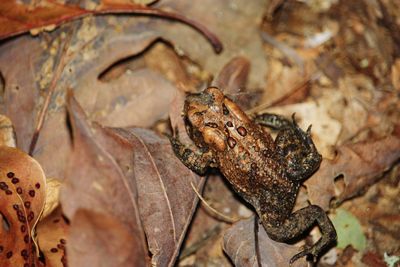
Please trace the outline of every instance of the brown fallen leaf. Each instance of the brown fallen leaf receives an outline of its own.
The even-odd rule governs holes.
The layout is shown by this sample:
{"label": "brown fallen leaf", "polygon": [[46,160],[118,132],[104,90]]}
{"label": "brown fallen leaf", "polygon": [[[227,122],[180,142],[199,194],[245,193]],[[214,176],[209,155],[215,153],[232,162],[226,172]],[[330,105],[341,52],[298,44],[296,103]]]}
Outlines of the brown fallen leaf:
{"label": "brown fallen leaf", "polygon": [[218,73],[228,61],[239,55],[245,57],[250,60],[251,68],[248,81],[250,88],[263,88],[265,85],[265,74],[269,71],[269,67],[265,57],[259,28],[267,1],[261,0],[252,1],[240,0],[233,2],[230,0],[222,0],[218,1],[210,0],[193,0],[190,2],[179,0],[165,0],[156,2],[153,6],[161,9],[174,10],[198,21],[202,21],[207,23],[207,27],[217,34],[224,45],[224,51],[217,58],[210,48],[196,32],[187,27],[182,27],[177,24],[172,28],[167,24],[159,26],[165,28],[164,32],[169,33],[163,37],[172,40],[175,46],[176,46],[194,61],[212,74]]}
{"label": "brown fallen leaf", "polygon": [[[351,144],[341,146],[337,148],[337,155],[335,159],[331,160],[323,159],[319,170],[309,179],[304,183],[307,188],[309,198],[312,203],[320,206],[327,211],[329,207],[330,202],[334,197],[338,203],[355,196],[377,181],[381,175],[393,165],[400,157],[400,139],[395,136],[389,136],[379,140],[362,142]],[[337,192],[334,180],[343,174],[344,188],[342,192]]]}
{"label": "brown fallen leaf", "polygon": [[[17,135],[18,147],[27,152],[37,130],[38,112],[42,107],[47,92],[53,91],[43,128],[39,129],[40,137],[32,154],[41,164],[48,175],[63,179],[65,171],[65,163],[71,149],[70,136],[67,128],[64,100],[67,88],[74,88],[76,96],[90,115],[103,123],[107,123],[111,126],[120,126],[133,125],[146,126],[159,119],[164,107],[168,104],[168,100],[154,109],[135,109],[137,101],[146,96],[145,85],[152,85],[172,88],[158,75],[145,74],[156,79],[152,83],[144,82],[138,83],[136,74],[125,73],[116,80],[110,81],[101,81],[101,75],[121,60],[137,55],[154,42],[161,38],[173,43],[172,27],[176,25],[162,20],[153,21],[148,17],[104,16],[105,17],[86,18],[61,27],[50,34],[42,34],[34,38],[27,36],[11,39],[1,44],[0,52],[0,70],[5,82],[4,101],[0,103],[0,110],[13,121]],[[143,114],[142,120],[138,120],[137,113]],[[136,93],[126,97],[127,91]],[[111,91],[114,97],[111,102],[109,98]],[[8,64],[15,61],[21,64]],[[59,145],[53,146],[54,141]]]}
{"label": "brown fallen leaf", "polygon": [[[133,223],[137,221],[134,236],[139,237],[144,235],[136,232],[144,228],[150,252],[152,256],[152,264],[159,266],[172,266],[178,253],[198,200],[190,185],[192,183],[196,186],[197,190],[201,190],[204,181],[185,167],[175,156],[172,150],[168,138],[160,136],[149,130],[134,128],[125,129],[119,128],[104,128],[97,124],[89,124],[77,103],[71,99],[69,108],[74,128],[76,149],[73,155],[70,171],[61,194],[61,201],[66,214],[73,222],[74,214],[82,208],[114,216],[116,221]],[[74,246],[74,240],[70,239],[70,246]],[[127,211],[133,208],[137,211]],[[76,165],[82,166],[77,170]]]}
{"label": "brown fallen leaf", "polygon": [[33,265],[38,264],[34,240],[35,226],[42,212],[44,206],[46,185],[46,180],[44,172],[38,162],[23,152],[15,148],[0,146],[0,194],[1,198],[0,205],[0,210],[2,226],[0,229],[0,266],[5,267],[22,266],[25,264]]}
{"label": "brown fallen leaf", "polygon": [[[61,208],[58,208],[52,212],[49,216],[39,222],[37,228],[37,234],[38,244],[42,253],[43,253],[46,265],[46,267],[68,267],[67,263],[66,248],[68,232],[70,227],[63,216]],[[84,266],[82,265],[73,265],[76,266]]]}
{"label": "brown fallen leaf", "polygon": [[135,125],[136,126],[149,127],[153,125],[155,121],[162,119],[166,119],[166,115],[175,94],[176,89],[173,85],[160,75],[148,69],[141,69],[132,73],[128,73],[117,79],[104,84],[99,83],[97,87],[99,92],[96,96],[89,119],[93,121],[97,121],[104,125],[112,127],[123,127]]}
{"label": "brown fallen leaf", "polygon": [[[91,243],[81,243],[81,237],[77,235],[70,235],[68,250],[78,252],[84,250],[93,251],[86,255],[84,259],[96,258],[99,262],[105,261],[111,257],[122,258],[126,261],[132,262],[133,266],[147,266],[147,250],[141,221],[139,217],[135,184],[129,181],[116,161],[112,156],[96,139],[90,124],[86,123],[86,118],[82,110],[76,101],[70,96],[69,108],[74,140],[74,147],[65,181],[61,189],[60,200],[65,214],[73,225],[75,225],[74,218],[82,218],[76,214],[80,210],[85,209],[89,212],[98,213],[100,217],[109,218],[107,223],[115,226],[114,231],[125,234],[125,239],[115,240],[121,247],[127,242],[136,249],[129,252],[117,249],[113,255],[99,253],[103,248],[98,247],[94,251]],[[80,262],[82,255],[78,253],[73,253],[68,256],[71,263]],[[99,235],[103,230],[102,225],[91,230]],[[116,261],[114,266],[119,266],[120,261]],[[83,231],[88,229],[83,224]],[[101,243],[107,247],[107,242]],[[70,231],[74,232],[75,226]]]}
{"label": "brown fallen leaf", "polygon": [[176,20],[186,23],[205,35],[213,45],[216,51],[220,52],[222,49],[222,45],[216,36],[205,27],[195,21],[178,14],[152,8],[137,2],[133,3],[130,1],[121,2],[109,0],[100,1],[98,4],[87,9],[82,8],[78,5],[67,5],[48,0],[42,0],[38,3],[30,4],[25,4],[15,0],[0,3],[0,40],[9,37],[14,36],[29,31],[35,35],[44,30],[53,31],[55,27],[67,22],[87,16],[93,15],[116,14],[137,14],[158,16]]}
{"label": "brown fallen leaf", "polygon": [[191,221],[192,216],[197,205],[198,199],[191,186],[191,182],[196,188],[200,192],[204,184],[204,180],[184,166],[172,151],[169,140],[165,137],[161,137],[155,133],[149,130],[138,128],[125,129],[115,129],[114,132],[130,142],[134,151],[134,164],[132,167],[134,171],[137,186],[139,211],[141,217],[152,257],[152,264],[156,266],[173,266],[184,238],[188,226]]}
{"label": "brown fallen leaf", "polygon": [[[255,237],[255,218],[254,216],[248,219],[242,220],[236,223],[225,233],[224,238],[223,248],[230,258],[235,266],[252,266],[256,267],[261,266],[268,266],[285,267],[289,265],[289,262],[292,256],[299,252],[299,249],[295,246],[277,242],[270,239],[261,224],[258,225],[258,245],[260,264],[258,260]],[[291,264],[295,267],[307,266],[307,263],[304,257]]]}
{"label": "brown fallen leaf", "polygon": [[259,99],[262,93],[261,91],[253,91],[249,92],[246,88],[248,77],[250,69],[250,62],[247,58],[241,57],[235,57],[228,62],[220,71],[218,75],[214,81],[213,81],[212,85],[222,89],[224,93],[237,103],[241,108],[245,110],[250,108],[254,106]]}

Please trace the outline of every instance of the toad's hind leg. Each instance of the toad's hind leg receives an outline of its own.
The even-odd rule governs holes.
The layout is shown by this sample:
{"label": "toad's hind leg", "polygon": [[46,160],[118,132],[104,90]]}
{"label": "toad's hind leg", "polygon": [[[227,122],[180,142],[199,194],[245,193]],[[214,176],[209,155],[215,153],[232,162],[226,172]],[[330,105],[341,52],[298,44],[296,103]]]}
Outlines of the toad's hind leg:
{"label": "toad's hind leg", "polygon": [[293,115],[291,121],[279,115],[266,113],[256,116],[255,122],[265,126],[279,131],[275,141],[276,148],[282,165],[284,165],[288,176],[292,179],[301,181],[311,176],[319,166],[322,158],[318,152],[311,138],[311,126],[305,132],[298,126]]}
{"label": "toad's hind leg", "polygon": [[271,224],[263,221],[263,225],[267,232],[269,237],[274,240],[280,242],[288,241],[295,238],[316,224],[318,225],[321,231],[321,237],[313,246],[305,248],[305,249],[291,258],[290,262],[291,264],[298,259],[304,256],[311,255],[315,258],[325,249],[336,240],[337,237],[335,229],[332,223],[324,211],[319,206],[311,205],[292,213],[283,223],[279,224],[275,223]]}

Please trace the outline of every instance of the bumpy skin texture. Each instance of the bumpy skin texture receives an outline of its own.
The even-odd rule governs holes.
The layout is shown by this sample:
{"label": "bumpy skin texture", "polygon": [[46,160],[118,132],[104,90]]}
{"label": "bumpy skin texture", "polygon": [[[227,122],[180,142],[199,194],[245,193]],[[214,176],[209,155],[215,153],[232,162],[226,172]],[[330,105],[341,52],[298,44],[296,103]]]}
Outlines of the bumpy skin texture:
{"label": "bumpy skin texture", "polygon": [[[175,153],[187,167],[200,174],[204,174],[209,167],[219,168],[222,173],[232,185],[235,191],[254,207],[267,233],[272,239],[282,242],[293,239],[316,224],[321,228],[322,237],[317,243],[292,257],[290,263],[305,255],[311,255],[315,258],[336,239],[336,232],[330,220],[322,209],[318,206],[312,205],[292,213],[300,185],[306,179],[320,166],[321,156],[316,149],[310,135],[310,128],[305,132],[298,127],[293,117],[292,121],[274,114],[262,114],[252,120],[233,102],[215,87],[211,87],[198,94],[191,94],[187,96],[184,109],[184,116],[189,135],[196,145],[186,146],[179,141],[178,134],[170,139]],[[278,130],[278,135],[274,141],[268,132],[265,132],[263,126]]]}

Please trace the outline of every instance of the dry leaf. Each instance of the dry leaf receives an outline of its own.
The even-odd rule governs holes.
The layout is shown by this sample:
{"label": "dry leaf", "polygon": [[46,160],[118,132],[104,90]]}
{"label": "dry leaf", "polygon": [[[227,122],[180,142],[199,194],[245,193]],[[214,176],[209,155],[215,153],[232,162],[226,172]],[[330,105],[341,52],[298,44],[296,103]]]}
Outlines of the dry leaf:
{"label": "dry leaf", "polygon": [[197,205],[198,199],[191,187],[192,182],[197,190],[201,191],[205,180],[201,178],[183,165],[173,152],[169,141],[166,137],[162,137],[149,130],[138,128],[133,128],[128,130],[119,129],[115,129],[115,133],[126,139],[132,144],[134,151],[134,163],[133,168],[137,185],[139,211],[145,229],[150,251],[152,254],[152,264],[156,266],[173,266],[184,238],[188,226],[191,220],[194,211]]}
{"label": "dry leaf", "polygon": [[[69,260],[74,267],[74,262],[80,262],[86,259],[96,259],[101,262],[114,257],[126,263],[130,261],[133,266],[145,266],[147,262],[147,251],[144,234],[138,212],[136,190],[134,182],[128,180],[114,158],[96,139],[90,125],[86,122],[86,118],[80,107],[74,99],[70,97],[69,107],[74,137],[74,148],[69,165],[66,179],[61,190],[60,200],[65,214],[71,222],[72,226],[68,249],[75,252],[69,255]],[[90,213],[99,214],[100,218],[108,219],[104,223],[108,225],[113,225],[114,229],[118,236],[122,234],[124,239],[115,239],[114,246],[118,247],[123,246],[127,243],[136,248],[128,252],[122,249],[113,251],[114,255],[99,253],[108,247],[107,242],[101,242],[104,248],[97,246],[94,251],[91,243],[82,243],[82,235],[74,235],[74,230],[82,224],[82,231],[87,231],[88,223],[83,217],[83,223],[79,221],[82,216],[78,214],[78,210],[86,209]],[[100,235],[103,230],[104,224],[93,225],[92,233]],[[89,255],[87,252],[84,258],[79,251],[89,251],[93,251]],[[109,266],[120,266],[119,260]],[[93,218],[93,222],[89,221],[90,225],[100,220]],[[74,221],[76,216],[78,222]]]}
{"label": "dry leaf", "polygon": [[[327,210],[331,200],[334,196],[339,203],[360,193],[360,190],[365,190],[369,185],[373,184],[380,175],[389,168],[400,158],[400,139],[394,136],[389,136],[381,140],[361,142],[353,144],[344,145],[337,148],[337,157],[333,160],[324,159],[321,164],[320,169],[309,179],[305,183],[308,193],[310,201],[314,204],[318,205]],[[335,191],[335,178],[343,174],[345,188],[342,192]]]}
{"label": "dry leaf", "polygon": [[[159,74],[147,69],[142,69],[132,73],[129,72],[117,79],[104,84],[99,83],[97,87],[98,94],[94,97],[93,106],[89,120],[97,121],[104,125],[114,127],[123,127],[135,125],[135,126],[150,127],[156,120],[165,119],[169,108],[176,91],[175,87]],[[92,94],[95,93],[91,89]]]}
{"label": "dry leaf", "polygon": [[[177,159],[172,150],[168,139],[160,136],[149,130],[137,128],[126,129],[116,128],[104,128],[96,124],[89,124],[76,102],[71,100],[70,109],[76,138],[74,142],[77,146],[72,159],[69,177],[62,192],[61,200],[67,216],[73,221],[73,217],[77,210],[84,208],[99,213],[105,213],[109,216],[113,215],[115,220],[132,224],[136,221],[136,232],[143,228],[146,234],[149,249],[152,255],[152,263],[156,265],[167,266],[173,265],[192,215],[197,204],[197,198],[190,185],[191,182],[200,190],[204,181],[188,169]],[[133,235],[139,237],[144,235],[137,233]],[[72,238],[69,245],[75,245]],[[76,165],[81,165],[78,171]],[[137,211],[127,211],[132,208]]]}
{"label": "dry leaf", "polygon": [[23,266],[25,264],[33,265],[37,263],[37,256],[33,239],[36,224],[43,210],[45,200],[46,180],[44,173],[38,162],[23,152],[15,148],[5,147],[0,147],[0,195],[2,200],[0,203],[0,209],[2,225],[0,228],[0,266],[5,267]]}
{"label": "dry leaf", "polygon": [[69,229],[69,226],[66,221],[62,214],[61,208],[56,209],[48,216],[39,222],[37,228],[37,235],[38,243],[40,250],[43,254],[45,259],[46,267],[67,267],[67,260],[66,251],[67,237]]}
{"label": "dry leaf", "polygon": [[[293,256],[299,252],[299,248],[292,245],[276,242],[270,239],[261,224],[258,225],[258,238],[259,254],[261,265],[259,265],[255,246],[255,228],[254,230],[255,222],[254,223],[255,217],[251,217],[251,218],[240,221],[236,223],[225,233],[223,246],[225,251],[231,259],[235,266],[270,266],[283,267],[289,266],[289,262],[292,256]],[[307,266],[307,264],[304,257],[291,264],[295,267]]]}
{"label": "dry leaf", "polygon": [[222,0],[218,1],[210,0],[192,0],[190,3],[186,1],[168,0],[164,0],[156,3],[154,7],[176,10],[176,11],[196,20],[206,22],[209,29],[216,33],[224,45],[224,52],[217,57],[203,38],[194,31],[187,27],[182,27],[176,23],[172,29],[168,24],[161,25],[169,35],[163,35],[168,39],[173,40],[174,45],[178,47],[189,57],[211,73],[215,74],[223,68],[223,66],[233,58],[239,55],[249,59],[251,66],[251,70],[249,74],[249,86],[252,88],[261,88],[265,86],[265,75],[269,69],[268,65],[265,59],[259,28],[264,13],[264,9],[268,1],[262,0],[251,1],[241,0],[237,0],[233,2],[230,0]]}
{"label": "dry leaf", "polygon": [[14,36],[29,31],[34,35],[36,35],[43,31],[51,31],[61,24],[86,16],[94,15],[115,14],[138,14],[158,16],[180,21],[186,23],[195,28],[206,36],[213,45],[216,51],[220,51],[222,46],[218,39],[202,25],[194,21],[179,14],[175,14],[146,6],[139,2],[127,1],[122,2],[106,0],[101,1],[96,5],[89,5],[85,10],[78,5],[65,5],[47,0],[42,0],[38,3],[28,5],[15,0],[4,2],[0,5],[0,40],[9,37]]}

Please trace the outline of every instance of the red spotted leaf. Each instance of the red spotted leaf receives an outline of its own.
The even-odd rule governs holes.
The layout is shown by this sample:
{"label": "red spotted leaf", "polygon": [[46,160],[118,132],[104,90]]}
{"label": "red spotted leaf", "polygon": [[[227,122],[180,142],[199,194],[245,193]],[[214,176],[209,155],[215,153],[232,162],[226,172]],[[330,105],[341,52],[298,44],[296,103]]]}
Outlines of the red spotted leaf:
{"label": "red spotted leaf", "polygon": [[37,228],[37,232],[38,244],[42,253],[43,253],[46,264],[46,267],[67,267],[66,246],[69,227],[65,219],[62,215],[61,208],[58,208],[45,218],[39,222]]}
{"label": "red spotted leaf", "polygon": [[0,212],[3,222],[0,228],[0,266],[4,267],[23,266],[26,264],[32,265],[37,263],[36,247],[33,238],[36,223],[39,218],[44,206],[45,199],[46,181],[45,176],[41,167],[35,160],[23,152],[17,149],[8,147],[0,147]]}

